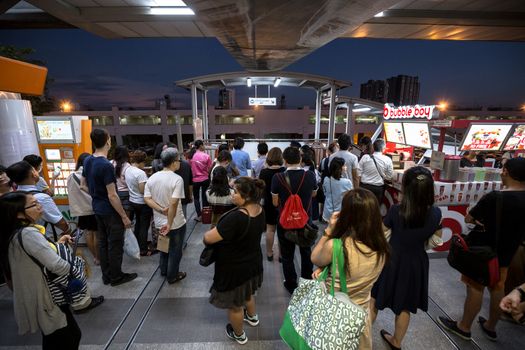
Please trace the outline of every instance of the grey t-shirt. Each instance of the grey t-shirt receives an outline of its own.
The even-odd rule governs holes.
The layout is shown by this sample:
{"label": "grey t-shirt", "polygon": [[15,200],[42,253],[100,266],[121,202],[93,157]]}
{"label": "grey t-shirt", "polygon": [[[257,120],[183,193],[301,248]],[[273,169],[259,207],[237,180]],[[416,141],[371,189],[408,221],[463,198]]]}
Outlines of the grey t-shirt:
{"label": "grey t-shirt", "polygon": [[346,150],[339,150],[330,156],[329,164],[336,157],[342,158],[345,160],[345,164],[347,168],[346,170],[347,171],[342,173],[343,177],[347,178],[353,181],[352,174],[352,170],[355,169],[357,170],[358,166],[358,160],[357,156]]}

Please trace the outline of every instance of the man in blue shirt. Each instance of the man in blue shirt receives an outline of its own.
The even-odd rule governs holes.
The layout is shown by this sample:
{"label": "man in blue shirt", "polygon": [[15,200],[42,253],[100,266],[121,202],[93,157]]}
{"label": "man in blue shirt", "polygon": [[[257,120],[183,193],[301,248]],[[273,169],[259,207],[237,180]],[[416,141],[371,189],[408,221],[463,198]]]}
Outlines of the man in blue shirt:
{"label": "man in blue shirt", "polygon": [[241,137],[237,137],[234,141],[234,149],[231,153],[233,162],[239,170],[240,176],[248,176],[247,170],[251,169],[251,162],[250,157],[248,153],[242,150],[244,146],[244,141]]}
{"label": "man in blue shirt", "polygon": [[257,160],[253,162],[252,167],[253,171],[252,172],[252,177],[257,178],[259,177],[261,170],[265,167],[266,159],[268,151],[268,145],[264,142],[260,142],[257,146],[258,159]]}
{"label": "man in blue shirt", "polygon": [[90,135],[95,151],[93,155],[85,159],[83,169],[82,189],[86,191],[91,195],[93,209],[98,223],[100,265],[104,284],[119,285],[131,281],[137,277],[137,273],[123,273],[121,268],[123,255],[124,233],[126,228],[131,228],[131,222],[123,208],[116,189],[116,178],[113,165],[106,159],[111,145],[111,138],[107,131],[102,129],[94,129]]}

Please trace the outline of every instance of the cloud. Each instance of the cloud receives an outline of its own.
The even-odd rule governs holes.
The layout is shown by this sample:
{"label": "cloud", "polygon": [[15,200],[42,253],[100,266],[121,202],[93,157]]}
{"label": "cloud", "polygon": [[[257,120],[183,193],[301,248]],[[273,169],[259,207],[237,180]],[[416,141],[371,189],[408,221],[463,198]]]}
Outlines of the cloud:
{"label": "cloud", "polygon": [[83,105],[88,105],[95,108],[116,106],[123,107],[151,107],[155,106],[155,101],[162,98],[166,95],[170,95],[173,104],[186,106],[190,104],[190,94],[179,91],[175,92],[175,86],[167,84],[156,84],[151,82],[108,76],[94,76],[82,75],[74,78],[59,78],[58,76],[50,86],[50,95],[58,99],[68,99],[76,103]]}

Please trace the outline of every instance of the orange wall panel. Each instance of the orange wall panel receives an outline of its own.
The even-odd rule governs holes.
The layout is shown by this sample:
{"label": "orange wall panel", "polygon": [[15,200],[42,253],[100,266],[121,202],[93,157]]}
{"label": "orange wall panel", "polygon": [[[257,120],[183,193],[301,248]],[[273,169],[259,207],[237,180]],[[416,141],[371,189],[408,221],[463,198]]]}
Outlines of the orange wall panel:
{"label": "orange wall panel", "polygon": [[48,72],[47,68],[15,60],[0,56],[0,91],[28,94],[31,95],[43,95],[47,72]]}

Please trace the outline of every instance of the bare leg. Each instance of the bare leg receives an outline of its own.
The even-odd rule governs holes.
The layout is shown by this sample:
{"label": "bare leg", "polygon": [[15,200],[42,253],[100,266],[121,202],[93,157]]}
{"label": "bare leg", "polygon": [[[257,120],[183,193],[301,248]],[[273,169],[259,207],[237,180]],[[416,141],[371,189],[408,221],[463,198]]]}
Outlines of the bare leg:
{"label": "bare leg", "polygon": [[374,323],[376,319],[378,314],[378,310],[377,309],[375,306],[375,300],[376,299],[372,298],[370,300],[370,312],[369,314],[371,318],[371,323]]}
{"label": "bare leg", "polygon": [[266,225],[266,253],[268,257],[274,256],[273,255],[273,249],[276,226],[274,225]]}
{"label": "bare leg", "polygon": [[256,308],[255,297],[253,294],[248,301],[246,303],[246,309],[249,316],[255,316],[256,314]]}
{"label": "bare leg", "polygon": [[235,308],[231,309],[228,309],[228,317],[236,335],[239,336],[243,334],[243,320],[244,316],[243,312],[243,308]]}
{"label": "bare leg", "polygon": [[497,323],[502,313],[502,311],[499,306],[501,299],[505,296],[503,289],[490,291],[490,308],[488,321],[484,323],[484,326],[487,330],[494,331]]}
{"label": "bare leg", "polygon": [[410,320],[410,313],[406,311],[402,311],[399,315],[396,315],[395,320],[395,331],[393,336],[386,336],[387,340],[396,347],[400,348],[403,339],[407,332]]}
{"label": "bare leg", "polygon": [[481,310],[483,294],[483,290],[479,291],[467,285],[467,294],[464,305],[464,309],[462,319],[457,324],[459,329],[466,332],[470,332],[473,322],[475,318]]}

